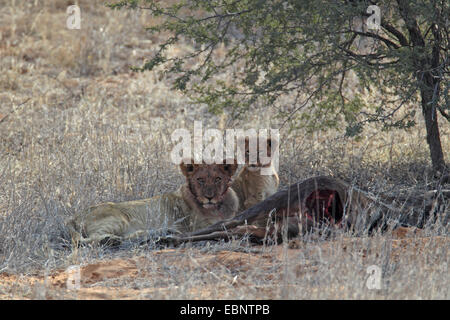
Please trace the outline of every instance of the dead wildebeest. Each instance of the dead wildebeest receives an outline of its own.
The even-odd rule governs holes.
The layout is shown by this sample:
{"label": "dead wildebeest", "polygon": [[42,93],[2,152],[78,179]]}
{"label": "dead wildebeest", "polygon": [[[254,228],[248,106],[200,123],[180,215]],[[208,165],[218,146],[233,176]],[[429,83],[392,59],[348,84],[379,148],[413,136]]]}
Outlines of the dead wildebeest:
{"label": "dead wildebeest", "polygon": [[263,241],[268,238],[279,239],[283,234],[288,237],[295,236],[317,230],[329,232],[336,230],[349,230],[358,235],[371,232],[378,229],[386,229],[390,221],[392,226],[401,223],[403,210],[391,206],[385,203],[380,199],[345,182],[329,176],[316,176],[294,184],[276,193],[265,200],[246,210],[232,218],[218,222],[206,228],[190,233],[167,237],[161,240],[176,244],[191,241],[226,239],[247,234],[252,240]]}

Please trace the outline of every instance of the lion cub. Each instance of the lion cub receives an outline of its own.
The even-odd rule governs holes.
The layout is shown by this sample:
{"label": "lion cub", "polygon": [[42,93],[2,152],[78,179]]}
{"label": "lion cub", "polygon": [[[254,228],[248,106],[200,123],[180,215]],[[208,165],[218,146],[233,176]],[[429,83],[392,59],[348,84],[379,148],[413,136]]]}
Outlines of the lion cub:
{"label": "lion cub", "polygon": [[115,203],[110,202],[99,204],[75,216],[69,223],[69,227],[73,241],[82,243],[115,241],[137,238],[146,235],[149,229],[165,225],[174,227],[178,232],[187,232],[202,228],[221,220],[232,217],[237,213],[239,203],[236,193],[229,187],[231,179],[237,168],[236,160],[233,164],[204,164],[192,164],[191,159],[183,161],[180,165],[181,170],[187,181],[176,191],[160,195],[147,199]]}
{"label": "lion cub", "polygon": [[[279,184],[279,178],[272,161],[266,164],[262,164],[260,159],[259,150],[256,151],[258,155],[256,164],[250,164],[249,138],[245,137],[245,164],[238,174],[231,186],[236,193],[239,199],[239,212],[247,209],[264,200],[277,191]],[[266,143],[267,149],[267,157],[272,157],[271,153],[272,145],[275,149],[277,141],[274,139],[268,138]],[[264,167],[266,171],[266,175],[261,175],[261,170]],[[257,145],[259,149],[259,140]],[[243,144],[241,142],[238,147]]]}

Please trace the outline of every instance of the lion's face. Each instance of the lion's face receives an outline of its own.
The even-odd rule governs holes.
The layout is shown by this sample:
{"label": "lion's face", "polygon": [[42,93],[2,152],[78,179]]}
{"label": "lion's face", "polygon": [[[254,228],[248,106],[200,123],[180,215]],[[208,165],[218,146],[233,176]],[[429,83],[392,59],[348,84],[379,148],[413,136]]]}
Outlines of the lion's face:
{"label": "lion's face", "polygon": [[191,192],[201,206],[206,209],[215,209],[223,200],[228,190],[231,179],[237,168],[236,161],[232,164],[220,164],[188,164],[192,161],[183,161],[180,166],[183,173],[185,175]]}
{"label": "lion's face", "polygon": [[[253,141],[247,137],[246,137],[243,144],[241,139],[238,142],[238,148],[245,148],[240,152],[244,152],[245,159],[245,163],[250,171],[256,171],[264,167],[268,167],[271,165],[272,147],[275,151],[276,145],[276,139],[268,138],[264,141],[260,141],[259,137],[255,137]],[[250,144],[251,140],[255,144],[254,149],[251,149]],[[253,158],[250,157],[253,153]],[[256,160],[254,158],[256,154]],[[260,148],[266,148],[264,149]]]}

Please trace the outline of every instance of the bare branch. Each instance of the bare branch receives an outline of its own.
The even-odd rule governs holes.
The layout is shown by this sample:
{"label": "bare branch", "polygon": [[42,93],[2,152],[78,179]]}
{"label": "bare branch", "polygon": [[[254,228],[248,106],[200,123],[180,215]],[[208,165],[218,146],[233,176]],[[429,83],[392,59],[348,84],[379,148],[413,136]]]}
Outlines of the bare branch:
{"label": "bare branch", "polygon": [[401,46],[409,46],[408,40],[406,38],[403,34],[390,24],[384,19],[382,19],[381,24],[381,26],[396,37],[400,43]]}
{"label": "bare branch", "polygon": [[373,38],[383,41],[388,47],[393,47],[396,49],[400,48],[400,46],[390,40],[379,35],[371,32],[365,32],[357,31],[353,31],[355,34]]}

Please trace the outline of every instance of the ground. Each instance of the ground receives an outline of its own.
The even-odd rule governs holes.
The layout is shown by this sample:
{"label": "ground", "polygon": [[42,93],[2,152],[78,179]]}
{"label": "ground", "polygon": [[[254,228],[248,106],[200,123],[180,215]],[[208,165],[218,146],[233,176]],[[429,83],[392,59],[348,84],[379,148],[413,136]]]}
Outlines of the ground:
{"label": "ground", "polygon": [[[231,299],[244,299],[250,297],[260,299],[313,299],[317,298],[346,299],[369,297],[374,299],[405,298],[423,299],[436,298],[435,294],[442,294],[448,299],[448,289],[446,282],[433,282],[437,272],[443,272],[445,280],[446,269],[425,258],[432,252],[437,255],[444,254],[450,243],[448,237],[429,237],[419,231],[408,228],[399,228],[388,237],[384,236],[376,239],[345,237],[339,239],[307,244],[292,240],[289,244],[266,247],[256,246],[238,249],[243,245],[239,243],[233,247],[211,248],[207,250],[196,248],[177,248],[146,251],[124,257],[93,259],[88,263],[80,265],[80,277],[79,288],[67,283],[71,273],[65,269],[48,270],[26,275],[1,273],[0,299]],[[381,276],[380,288],[370,288],[367,283],[370,275],[367,268],[382,255],[399,270],[386,270]],[[398,290],[423,280],[433,283],[433,287],[408,293]],[[339,260],[349,262],[345,266],[332,261],[335,253],[340,255]],[[327,282],[323,274],[333,272],[334,281]],[[407,261],[417,267],[411,268],[401,264]],[[420,274],[420,280],[413,277]],[[384,252],[386,246],[391,248]]]}
{"label": "ground", "polygon": [[[130,66],[139,65],[155,52],[158,38],[147,33],[143,28],[155,23],[145,11],[113,11],[104,7],[100,1],[77,1],[81,8],[82,22],[80,30],[67,30],[66,25],[66,9],[73,1],[7,1],[0,9],[0,234],[0,299],[207,299],[211,298],[244,299],[450,299],[448,226],[433,222],[420,231],[407,229],[364,237],[356,237],[344,232],[331,239],[297,239],[288,243],[271,246],[253,246],[242,240],[214,243],[188,244],[179,248],[163,248],[153,245],[142,246],[134,244],[117,249],[99,247],[71,248],[62,240],[68,238],[65,221],[78,211],[100,202],[140,199],[176,189],[184,179],[169,157],[174,144],[170,137],[175,129],[184,128],[192,132],[194,120],[201,120],[204,128],[280,128],[280,172],[281,186],[319,174],[326,174],[341,178],[376,195],[387,195],[404,199],[436,188],[437,182],[432,174],[421,116],[417,111],[417,126],[411,129],[380,132],[376,124],[369,125],[359,140],[347,138],[342,130],[336,129],[311,133],[302,127],[292,130],[276,117],[276,109],[259,106],[239,119],[233,119],[229,113],[215,115],[208,113],[206,106],[193,104],[182,93],[171,90],[170,79],[162,78],[159,71],[138,73],[130,71]],[[81,269],[80,290],[68,290],[66,268],[78,264]],[[379,267],[382,272],[382,289],[367,289],[369,266]],[[450,127],[441,119],[441,137],[446,160],[450,160]],[[188,50],[193,44],[185,42],[170,49],[171,54]],[[283,103],[290,105],[287,96]]]}

